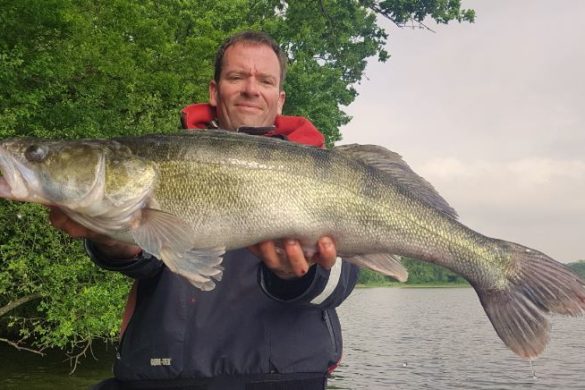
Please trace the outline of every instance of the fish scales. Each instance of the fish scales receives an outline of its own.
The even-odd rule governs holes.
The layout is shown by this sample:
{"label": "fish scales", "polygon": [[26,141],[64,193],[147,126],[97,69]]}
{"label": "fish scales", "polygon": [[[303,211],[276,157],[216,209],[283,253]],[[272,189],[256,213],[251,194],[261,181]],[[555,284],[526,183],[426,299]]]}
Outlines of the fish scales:
{"label": "fish scales", "polygon": [[468,228],[457,220],[455,212],[425,180],[414,173],[396,153],[371,145],[345,145],[329,150],[316,149],[279,140],[219,131],[202,131],[191,134],[127,137],[112,140],[52,141],[12,139],[0,142],[0,168],[5,176],[0,179],[0,196],[11,199],[44,203],[60,207],[79,223],[141,246],[165,262],[170,269],[186,277],[197,287],[209,291],[221,277],[221,256],[225,250],[249,246],[263,240],[287,237],[300,239],[305,246],[312,246],[321,235],[330,235],[335,239],[338,252],[347,260],[403,280],[407,274],[396,260],[398,254],[445,266],[464,277],[475,289],[490,321],[505,344],[521,357],[531,359],[539,355],[547,344],[550,326],[545,314],[582,315],[585,311],[585,283],[566,267],[541,253],[517,244],[484,236]]}
{"label": "fish scales", "polygon": [[[189,136],[180,136],[168,145],[173,151],[166,154],[166,147],[162,147],[161,182],[155,192],[155,199],[173,213],[182,212],[195,219],[206,213],[209,217],[201,226],[212,227],[211,233],[205,234],[204,240],[213,242],[219,237],[239,236],[248,229],[254,226],[254,237],[245,237],[248,241],[272,238],[276,236],[307,236],[312,240],[323,234],[330,234],[339,239],[339,251],[349,253],[387,249],[394,241],[413,242],[409,238],[430,231],[419,224],[429,219],[414,200],[405,198],[412,206],[397,210],[387,206],[396,203],[404,204],[405,200],[394,200],[403,195],[388,189],[386,183],[362,165],[320,149],[304,148],[301,154],[298,147],[288,147],[288,143],[235,142],[231,144],[220,143],[212,136],[208,145],[198,144],[197,153],[185,152],[192,149],[188,143],[195,141]],[[157,160],[149,143],[134,147],[122,139],[118,141],[129,146],[137,155]],[[258,161],[255,157],[258,149],[272,149],[269,160]],[[170,155],[176,155],[183,166],[175,167]],[[188,196],[175,198],[179,192],[175,187],[181,188]],[[179,184],[174,172],[180,172],[184,179]],[[205,204],[205,208],[193,207],[191,199],[197,199],[196,206]],[[227,248],[251,243],[241,241]],[[406,234],[405,239],[388,238]],[[379,242],[373,247],[371,240],[372,236]],[[245,220],[246,226],[233,222]],[[433,242],[425,240],[424,249]],[[186,202],[192,204],[185,213]],[[178,200],[171,204],[168,199]],[[223,193],[215,193],[218,188]],[[270,186],[260,185],[269,182]]]}
{"label": "fish scales", "polygon": [[[437,210],[423,206],[403,189],[391,186],[391,179],[364,165],[327,151],[247,136],[233,138],[230,133],[223,139],[214,135],[210,137],[179,136],[175,139],[168,137],[153,137],[154,148],[147,142],[133,145],[118,139],[137,155],[158,161],[158,156],[148,154],[162,146],[161,170],[163,187],[155,190],[157,200],[172,213],[182,213],[198,223],[202,230],[197,232],[200,239],[199,245],[220,245],[227,236],[235,241],[226,247],[232,249],[275,237],[298,237],[311,243],[324,234],[332,235],[338,242],[338,249],[341,254],[390,251],[397,254],[432,261],[459,273],[469,273],[475,282],[490,285],[498,282],[490,272],[482,272],[487,258],[497,265],[497,258],[485,256],[494,251],[479,243],[489,241],[451,219],[446,219]],[[189,178],[179,183],[175,179],[167,180],[165,174],[172,178],[173,172],[179,172]],[[172,203],[166,202],[180,192],[177,188],[187,192]],[[185,165],[175,169],[169,168],[171,161],[179,161]],[[188,206],[193,198],[206,208]],[[452,253],[456,254],[460,261],[454,262]],[[272,183],[263,187],[258,183]]]}

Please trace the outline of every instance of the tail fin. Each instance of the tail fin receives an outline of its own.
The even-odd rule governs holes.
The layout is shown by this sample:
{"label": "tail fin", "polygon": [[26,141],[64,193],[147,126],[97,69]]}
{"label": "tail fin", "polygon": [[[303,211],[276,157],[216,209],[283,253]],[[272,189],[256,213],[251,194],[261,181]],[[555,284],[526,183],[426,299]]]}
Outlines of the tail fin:
{"label": "tail fin", "polygon": [[545,315],[551,313],[574,316],[585,314],[585,282],[566,266],[537,251],[516,244],[503,242],[503,248],[511,257],[510,268],[507,273],[508,277],[508,287],[501,289],[484,289],[473,285],[489,318],[497,333],[507,346],[524,359],[535,359],[544,350],[549,339],[550,325]]}

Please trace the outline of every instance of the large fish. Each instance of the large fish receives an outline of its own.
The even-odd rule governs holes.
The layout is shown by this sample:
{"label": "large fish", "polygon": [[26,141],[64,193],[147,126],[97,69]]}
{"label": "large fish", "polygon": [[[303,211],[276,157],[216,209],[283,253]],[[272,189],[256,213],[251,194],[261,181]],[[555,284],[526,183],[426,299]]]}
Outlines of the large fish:
{"label": "large fish", "polygon": [[333,236],[339,253],[347,260],[404,280],[407,275],[394,256],[406,256],[441,265],[463,276],[474,287],[485,310],[496,331],[507,346],[520,356],[530,359],[542,352],[548,340],[549,324],[545,316],[550,313],[577,315],[585,313],[585,283],[569,269],[540,252],[520,245],[484,236],[459,223],[454,211],[425,180],[415,174],[397,154],[377,146],[348,145],[326,150],[308,147],[274,139],[220,131],[202,131],[191,134],[133,137],[102,140],[56,141],[26,138],[5,140],[0,143],[0,197],[58,206],[73,219],[94,230],[136,244],[164,261],[167,266],[204,290],[211,289],[221,277],[221,256],[227,250],[248,246],[264,240],[294,236],[310,247],[323,235]]}

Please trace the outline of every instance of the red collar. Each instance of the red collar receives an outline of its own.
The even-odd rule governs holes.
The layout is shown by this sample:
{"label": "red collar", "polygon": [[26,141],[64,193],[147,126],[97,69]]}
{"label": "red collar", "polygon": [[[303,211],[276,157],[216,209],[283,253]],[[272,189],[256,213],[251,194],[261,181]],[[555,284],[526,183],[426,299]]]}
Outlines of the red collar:
{"label": "red collar", "polygon": [[[324,148],[324,137],[307,118],[296,116],[290,116],[278,115],[274,121],[275,129],[265,134],[266,136],[279,137],[297,143]],[[205,103],[193,104],[187,106],[181,110],[181,122],[184,129],[204,129],[212,127],[211,122],[215,121],[216,115],[215,108]]]}

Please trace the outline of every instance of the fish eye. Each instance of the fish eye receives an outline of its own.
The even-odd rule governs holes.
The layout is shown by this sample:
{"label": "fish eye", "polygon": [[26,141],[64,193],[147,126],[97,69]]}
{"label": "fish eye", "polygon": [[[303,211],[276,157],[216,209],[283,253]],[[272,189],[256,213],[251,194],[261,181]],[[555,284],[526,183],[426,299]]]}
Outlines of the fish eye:
{"label": "fish eye", "polygon": [[47,148],[39,145],[32,145],[27,148],[25,152],[25,156],[29,161],[34,162],[41,162],[46,158],[47,154]]}

